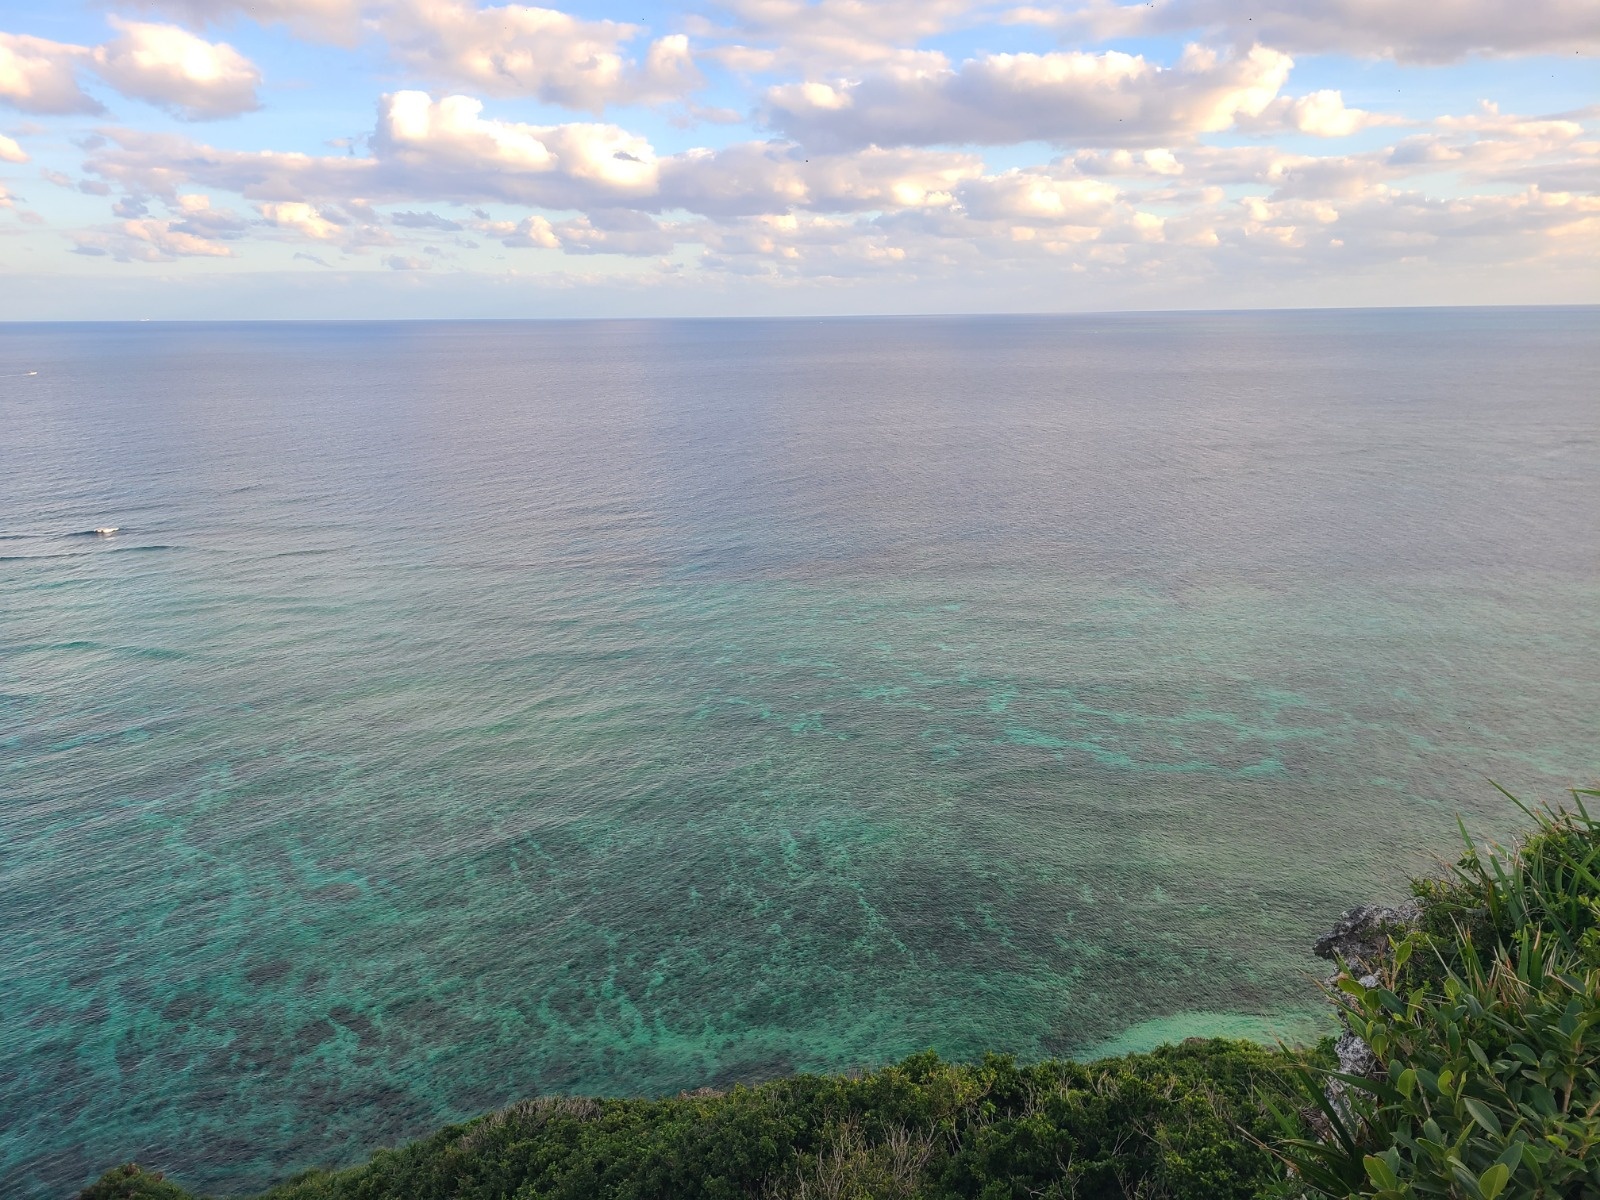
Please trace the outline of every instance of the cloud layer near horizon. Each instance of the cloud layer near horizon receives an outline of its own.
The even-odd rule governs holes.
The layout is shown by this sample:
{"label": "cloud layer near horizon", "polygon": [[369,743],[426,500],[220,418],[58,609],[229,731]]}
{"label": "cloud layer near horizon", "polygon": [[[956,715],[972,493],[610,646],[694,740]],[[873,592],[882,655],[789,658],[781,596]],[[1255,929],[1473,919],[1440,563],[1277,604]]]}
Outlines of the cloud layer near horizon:
{"label": "cloud layer near horizon", "polygon": [[[1516,107],[1517,86],[1437,112],[1383,101],[1373,76],[1527,80],[1519,64],[1552,58],[1571,76],[1600,45],[1596,6],[1564,0],[1468,0],[1432,8],[1371,0],[1224,4],[1203,0],[997,8],[959,0],[730,0],[704,11],[608,20],[526,5],[477,6],[466,0],[151,0],[104,16],[101,36],[62,41],[22,27],[0,33],[0,101],[18,120],[0,132],[0,253],[63,271],[195,270],[509,276],[559,286],[714,288],[730,280],[781,287],[996,283],[1060,290],[1067,308],[1110,294],[1149,302],[1266,281],[1381,280],[1386,272],[1571,280],[1579,297],[1600,261],[1600,139],[1595,106]],[[348,79],[274,82],[275,70],[252,46],[289,61],[352,63]],[[361,129],[326,120],[298,91],[373,114]],[[585,275],[560,264],[574,255],[597,265]],[[1306,86],[1296,56],[1319,56]]]}

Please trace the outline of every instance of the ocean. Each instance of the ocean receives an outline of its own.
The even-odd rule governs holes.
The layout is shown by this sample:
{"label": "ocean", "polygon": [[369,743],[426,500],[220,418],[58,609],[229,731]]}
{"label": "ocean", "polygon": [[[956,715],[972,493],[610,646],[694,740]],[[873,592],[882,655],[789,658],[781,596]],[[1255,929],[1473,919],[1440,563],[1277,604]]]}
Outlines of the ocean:
{"label": "ocean", "polygon": [[1301,1038],[1320,1031],[1311,939],[1349,905],[1404,896],[1406,877],[1456,853],[1458,816],[1478,835],[1509,836],[1522,817],[1490,780],[1531,802],[1600,781],[1600,310],[1589,308],[894,319],[444,323],[0,325],[0,1172],[10,1196],[63,1197],[112,1164],[136,1157],[198,1189],[237,1194],[541,1092],[645,1094],[881,1064],[930,1047],[953,1057],[1097,1055],[1197,1034]]}

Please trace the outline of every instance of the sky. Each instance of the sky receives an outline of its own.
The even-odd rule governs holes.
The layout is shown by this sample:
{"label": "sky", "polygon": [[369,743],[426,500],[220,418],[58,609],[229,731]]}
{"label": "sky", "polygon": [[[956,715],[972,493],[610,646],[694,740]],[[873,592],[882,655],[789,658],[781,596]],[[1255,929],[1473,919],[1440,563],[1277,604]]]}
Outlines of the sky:
{"label": "sky", "polygon": [[687,4],[585,0],[561,9],[437,0],[0,0],[0,319],[500,317],[1015,312],[1600,302],[1600,0],[709,0]]}

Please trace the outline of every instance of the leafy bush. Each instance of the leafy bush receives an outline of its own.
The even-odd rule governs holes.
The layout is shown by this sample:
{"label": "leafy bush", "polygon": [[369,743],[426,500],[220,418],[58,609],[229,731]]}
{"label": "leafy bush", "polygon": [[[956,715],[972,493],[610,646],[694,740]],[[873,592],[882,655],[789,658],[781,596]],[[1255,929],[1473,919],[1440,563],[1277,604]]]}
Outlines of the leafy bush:
{"label": "leafy bush", "polygon": [[[665,1100],[547,1098],[523,1102],[393,1151],[379,1152],[365,1165],[342,1171],[310,1171],[267,1193],[263,1200],[698,1200],[909,1200],[919,1198],[1235,1200],[1262,1195],[1282,1174],[1263,1141],[1276,1127],[1263,1097],[1290,1100],[1293,1068],[1310,1064],[1307,1054],[1219,1040],[1193,1040],[1177,1046],[1092,1064],[1052,1061],[1023,1066],[1001,1056],[966,1065],[950,1064],[929,1053],[860,1077],[803,1075],[725,1093],[693,1093]],[[84,1195],[95,1200],[118,1200],[119,1167]],[[152,1200],[182,1200],[175,1193],[148,1193]]]}
{"label": "leafy bush", "polygon": [[1589,815],[1578,792],[1574,810],[1528,812],[1536,831],[1513,850],[1469,844],[1451,879],[1418,886],[1424,912],[1419,929],[1398,941],[1384,978],[1371,987],[1346,975],[1337,980],[1348,1025],[1372,1050],[1382,1068],[1373,1077],[1334,1073],[1345,1099],[1329,1096],[1316,1072],[1301,1075],[1326,1132],[1322,1139],[1291,1136],[1282,1149],[1298,1180],[1314,1195],[1402,1200],[1425,1197],[1496,1198],[1600,1196],[1600,826]]}

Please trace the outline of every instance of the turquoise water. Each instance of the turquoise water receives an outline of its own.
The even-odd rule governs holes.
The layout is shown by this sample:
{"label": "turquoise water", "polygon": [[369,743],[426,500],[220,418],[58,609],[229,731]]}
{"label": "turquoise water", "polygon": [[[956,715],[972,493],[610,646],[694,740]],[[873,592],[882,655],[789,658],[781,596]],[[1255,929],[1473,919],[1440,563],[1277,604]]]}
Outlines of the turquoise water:
{"label": "turquoise water", "polygon": [[917,1050],[1085,1055],[1209,1031],[1270,1038],[1314,1027],[1312,936],[1349,904],[1398,893],[1406,874],[1451,851],[1456,813],[1489,834],[1515,829],[1516,813],[1484,781],[1543,798],[1600,779],[1600,318],[1592,309],[955,320],[380,325],[0,327],[0,1124],[6,1194],[60,1197],[111,1163],[136,1156],[215,1192],[240,1192],[540,1091],[643,1093],[884,1062]]}

